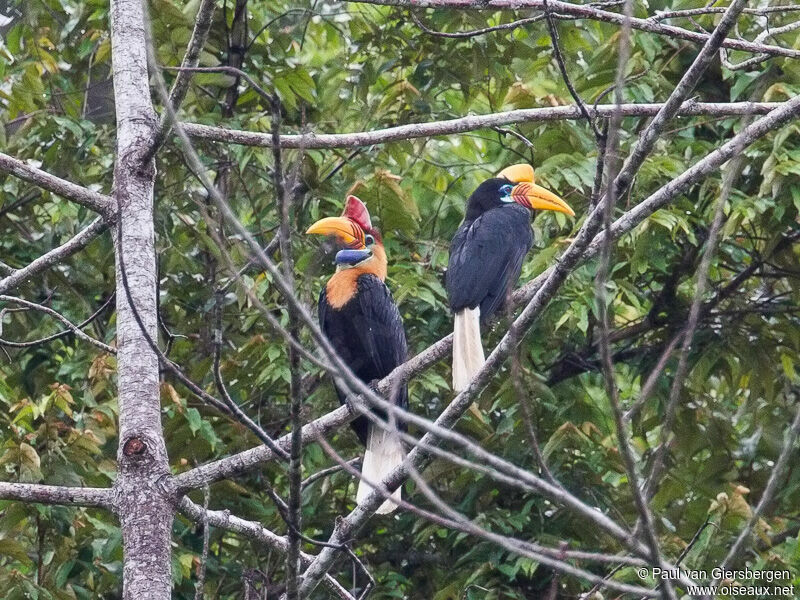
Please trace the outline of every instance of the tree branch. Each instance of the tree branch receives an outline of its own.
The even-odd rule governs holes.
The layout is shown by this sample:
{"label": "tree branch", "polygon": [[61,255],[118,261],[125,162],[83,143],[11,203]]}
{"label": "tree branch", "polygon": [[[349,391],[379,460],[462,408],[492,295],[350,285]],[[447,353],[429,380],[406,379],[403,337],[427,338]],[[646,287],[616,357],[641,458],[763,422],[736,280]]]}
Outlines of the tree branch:
{"label": "tree branch", "polygon": [[62,245],[49,251],[31,262],[26,266],[15,270],[0,281],[0,293],[7,292],[52,266],[83,249],[101,233],[106,229],[107,225],[102,217],[98,217],[88,226]]}
{"label": "tree branch", "polygon": [[[700,8],[668,11],[663,11],[657,10],[655,15],[647,19],[656,22],[668,19],[679,18],[685,18],[710,14],[723,14],[727,9],[727,7],[717,7],[708,6]],[[742,13],[763,16],[776,13],[800,11],[800,6],[785,5],[787,6],[772,6],[760,8],[745,8]]]}
{"label": "tree branch", "polygon": [[538,15],[534,17],[517,20],[511,22],[470,31],[450,32],[445,32],[433,30],[426,26],[419,18],[416,13],[412,10],[410,14],[414,22],[421,30],[430,35],[443,38],[458,39],[468,38],[480,36],[491,32],[514,29],[543,20],[543,15]]}
{"label": "tree branch", "polygon": [[612,190],[615,201],[628,186],[652,150],[656,142],[661,135],[667,123],[677,114],[687,97],[694,89],[714,58],[726,35],[734,25],[747,0],[734,0],[729,7],[695,59],[680,80],[661,109],[642,133],[616,178]]}
{"label": "tree branch", "polygon": [[[49,307],[12,296],[0,295],[0,301],[13,303],[26,308],[43,312],[55,318],[67,327],[68,331],[80,339],[112,355],[116,355],[116,349],[94,338],[87,334],[61,314]],[[6,340],[0,340],[0,345],[7,345]],[[57,336],[62,334],[56,334]]]}
{"label": "tree branch", "polygon": [[[491,354],[482,368],[465,391],[458,395],[436,420],[436,426],[443,428],[452,427],[473,400],[476,395],[488,382],[508,354],[520,341],[522,336],[545,307],[566,278],[583,260],[598,253],[602,247],[604,233],[595,234],[599,225],[599,213],[604,210],[602,202],[589,216],[570,246],[557,263],[521,290],[523,298],[530,296],[527,305]],[[746,128],[731,140],[715,151],[612,224],[610,235],[615,239],[673,198],[680,192],[719,166],[747,145],[773,129],[781,126],[800,113],[800,96],[797,96],[778,109]],[[344,519],[329,541],[336,543],[358,530],[369,518],[384,500],[374,489],[367,499]],[[308,594],[331,566],[334,556],[329,548],[324,548],[306,572],[301,592]],[[402,465],[386,477],[382,484],[389,491],[395,489],[408,475],[406,467]],[[416,447],[408,456],[408,462],[417,468],[428,457],[425,452]],[[387,380],[396,384],[393,373],[380,382],[379,391],[384,392]],[[429,432],[422,440],[427,443],[436,443],[436,437]],[[394,371],[403,370],[402,366]]]}
{"label": "tree branch", "polygon": [[[178,494],[202,487],[207,484],[241,474],[276,458],[276,454],[265,445],[262,445],[222,459],[205,464],[175,476],[173,483]],[[304,444],[310,443],[350,422],[356,415],[351,413],[347,406],[341,406],[335,410],[305,425],[302,429],[302,438]],[[291,446],[291,434],[287,434],[275,440],[276,446],[288,453]]]}
{"label": "tree branch", "polygon": [[[313,133],[280,135],[280,144],[284,148],[325,149],[354,148],[411,139],[455,134],[513,124],[565,120],[579,120],[584,118],[576,105],[523,109],[430,122],[409,124],[371,131],[330,134],[319,134]],[[271,133],[254,132],[185,122],[181,124],[185,132],[192,137],[206,140],[260,147],[272,147],[273,141]],[[682,104],[676,116],[736,116],[752,114],[766,114],[782,105],[782,103],[706,103],[689,101]],[[659,103],[644,104],[625,104],[618,106],[622,117],[644,117],[656,115],[665,105]],[[613,104],[586,107],[593,117],[611,117],[615,109]]]}
{"label": "tree branch", "polygon": [[[257,522],[245,520],[233,515],[228,511],[207,510],[193,502],[187,496],[180,499],[179,508],[183,514],[193,521],[198,523],[209,524],[222,529],[235,532],[260,543],[271,549],[286,554],[289,548],[289,543],[286,537],[280,536],[267,529]],[[356,600],[353,596],[332,577],[328,575],[323,581],[327,588],[339,598],[343,600]],[[304,566],[308,566],[314,558],[302,551],[299,556],[300,563]]]}
{"label": "tree branch", "polygon": [[[181,64],[182,68],[179,72],[170,91],[169,100],[173,112],[177,111],[186,96],[192,76],[191,68],[196,67],[199,61],[200,55],[207,40],[210,28],[212,24],[216,0],[201,0],[195,20],[193,32]],[[166,139],[172,124],[170,118],[170,111],[165,111],[161,118],[158,128],[142,156],[142,164],[147,165]]]}
{"label": "tree branch", "polygon": [[[489,0],[485,2],[475,2],[471,0],[347,0],[353,3],[359,3],[407,8],[441,8],[467,10],[492,10],[543,9],[545,0]],[[587,5],[578,5],[558,0],[547,0],[548,5],[555,13],[622,25],[626,19],[623,15]],[[710,34],[693,31],[678,27],[659,23],[651,20],[632,17],[629,24],[634,29],[656,34],[671,38],[682,39],[697,43],[704,43]],[[779,46],[760,44],[737,39],[724,39],[723,47],[743,51],[795,58],[800,58],[800,50],[784,48]]]}
{"label": "tree branch", "polygon": [[0,153],[0,171],[14,175],[21,179],[94,211],[106,218],[112,218],[114,213],[112,201],[109,197],[55,176],[6,154]]}
{"label": "tree branch", "polygon": [[[602,368],[607,394],[614,418],[618,449],[624,465],[632,498],[644,530],[644,540],[648,547],[652,564],[663,568],[664,562],[651,509],[639,486],[639,475],[627,428],[622,416],[609,339],[610,326],[607,281],[611,263],[612,245],[610,226],[619,193],[617,177],[621,116],[617,110],[611,120],[602,159],[605,163],[600,173],[605,175],[605,193],[598,196],[605,199],[598,204],[602,211],[602,221],[604,236],[595,281],[595,295],[599,316],[599,342]],[[632,1],[628,0],[625,5],[625,21],[619,37],[619,54],[614,87],[616,108],[622,103],[625,83],[625,73],[631,50],[630,46]],[[677,600],[671,581],[664,581],[661,591],[663,600]],[[583,224],[586,229],[593,215]],[[658,115],[662,115],[669,101]],[[670,100],[677,94],[673,91]]]}
{"label": "tree branch", "polygon": [[0,499],[55,505],[65,505],[102,508],[111,509],[113,502],[113,492],[112,488],[71,487],[40,484],[5,482],[0,482]]}
{"label": "tree branch", "polygon": [[[611,237],[615,240],[632,230],[649,216],[731,158],[737,145],[741,143],[748,146],[772,131],[781,127],[793,118],[800,116],[800,94],[743,130],[731,140],[696,163],[689,169],[620,217],[611,226]],[[275,458],[275,454],[263,445],[241,453],[206,464],[176,476],[175,481],[179,492],[184,492],[224,478],[237,475]],[[452,334],[449,334],[398,367],[378,384],[378,393],[384,394],[400,381],[407,381],[448,355],[452,347]],[[304,443],[339,427],[355,418],[345,405],[306,425],[303,429]],[[530,300],[559,265],[550,268],[513,293],[510,306],[515,308]],[[602,247],[604,233],[600,232],[580,256],[577,265],[597,255]],[[285,450],[289,450],[289,435],[277,439],[275,443]]]}
{"label": "tree branch", "polygon": [[[786,432],[783,446],[779,457],[775,465],[759,502],[731,548],[720,566],[722,570],[729,568],[734,562],[764,510],[776,493],[793,451],[795,442],[800,434],[800,403],[796,403],[796,412],[794,420]],[[711,585],[716,585],[719,580],[715,578]]]}

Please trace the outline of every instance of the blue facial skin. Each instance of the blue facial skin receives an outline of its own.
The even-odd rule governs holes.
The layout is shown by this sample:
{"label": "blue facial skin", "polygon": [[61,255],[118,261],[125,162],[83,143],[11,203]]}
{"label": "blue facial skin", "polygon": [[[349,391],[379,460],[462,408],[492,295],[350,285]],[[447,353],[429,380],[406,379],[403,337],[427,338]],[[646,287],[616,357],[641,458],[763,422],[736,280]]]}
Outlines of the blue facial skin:
{"label": "blue facial skin", "polygon": [[344,265],[353,266],[367,259],[371,256],[371,252],[366,249],[356,250],[346,249],[338,251],[335,257],[335,261],[336,265]]}
{"label": "blue facial skin", "polygon": [[499,189],[501,196],[501,201],[507,203],[514,201],[511,195],[514,186],[508,184],[503,186]]}

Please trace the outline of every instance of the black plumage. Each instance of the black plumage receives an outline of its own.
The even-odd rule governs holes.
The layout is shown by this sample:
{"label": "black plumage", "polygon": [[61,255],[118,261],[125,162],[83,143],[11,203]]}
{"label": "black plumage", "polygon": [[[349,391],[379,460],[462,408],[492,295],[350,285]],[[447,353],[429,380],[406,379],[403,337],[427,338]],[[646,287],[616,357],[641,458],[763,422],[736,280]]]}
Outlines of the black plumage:
{"label": "black plumage", "polygon": [[508,293],[519,278],[523,261],[533,244],[533,237],[530,225],[532,211],[514,202],[503,202],[500,187],[510,184],[507,179],[495,178],[482,183],[469,199],[465,218],[451,242],[446,284],[450,306],[454,313],[466,308],[472,309],[479,306],[481,322],[485,323],[502,307]]}
{"label": "black plumage", "polygon": [[[401,316],[388,288],[381,279],[372,274],[363,274],[358,277],[356,291],[352,298],[337,310],[328,301],[325,287],[321,292],[319,300],[319,319],[321,328],[341,357],[359,379],[368,384],[385,377],[396,367],[405,362],[407,355],[407,344]],[[353,421],[351,425],[362,443],[366,445],[369,420],[362,416]],[[391,396],[391,401],[405,410],[408,405],[407,385],[403,385]],[[342,404],[345,400],[346,392],[337,386],[337,393]],[[386,419],[384,411],[376,410],[377,414]]]}

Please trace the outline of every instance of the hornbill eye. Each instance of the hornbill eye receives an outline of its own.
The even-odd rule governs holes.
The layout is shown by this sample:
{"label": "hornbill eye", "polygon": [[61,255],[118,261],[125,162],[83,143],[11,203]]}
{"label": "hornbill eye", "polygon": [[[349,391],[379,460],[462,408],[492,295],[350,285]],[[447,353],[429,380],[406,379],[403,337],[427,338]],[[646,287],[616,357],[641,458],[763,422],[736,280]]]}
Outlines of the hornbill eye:
{"label": "hornbill eye", "polygon": [[371,235],[367,234],[365,237],[365,245],[368,247],[374,244],[375,242],[375,238]]}
{"label": "hornbill eye", "polygon": [[501,198],[505,199],[510,198],[514,186],[509,184],[504,184],[506,185],[501,186],[499,190],[501,197]]}

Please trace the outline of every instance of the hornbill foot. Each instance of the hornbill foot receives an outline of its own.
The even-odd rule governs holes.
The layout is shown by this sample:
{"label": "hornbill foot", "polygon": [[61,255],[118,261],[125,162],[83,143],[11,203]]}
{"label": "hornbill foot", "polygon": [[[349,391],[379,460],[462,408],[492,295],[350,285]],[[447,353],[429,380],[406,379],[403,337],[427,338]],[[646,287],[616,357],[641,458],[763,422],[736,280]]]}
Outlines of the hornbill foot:
{"label": "hornbill foot", "polygon": [[351,394],[347,394],[344,400],[344,403],[347,407],[350,414],[357,416],[361,414],[361,413],[357,406],[359,395],[354,393],[349,393]]}
{"label": "hornbill foot", "polygon": [[379,387],[381,380],[376,378],[377,379],[373,379],[367,384],[370,389],[378,396],[382,396],[382,395],[379,390]]}

